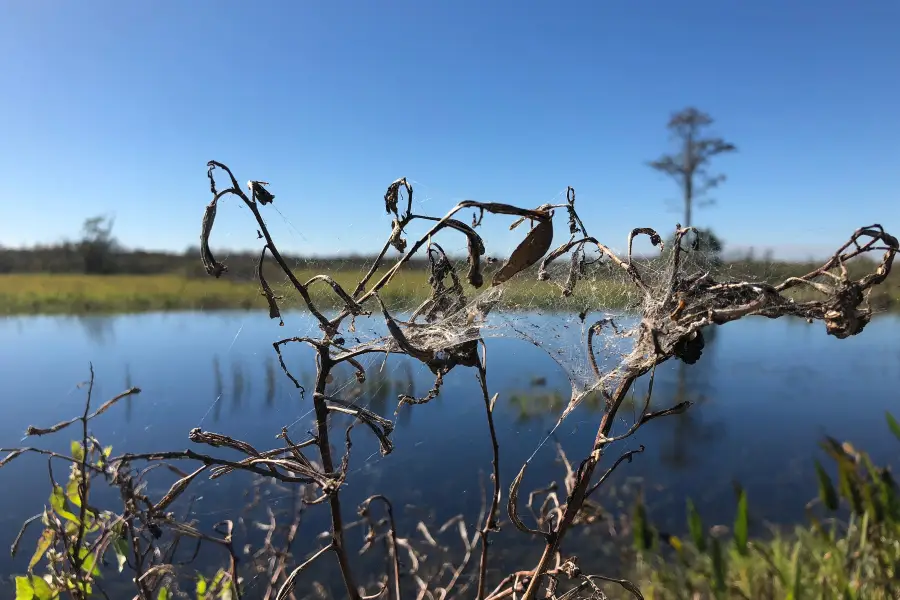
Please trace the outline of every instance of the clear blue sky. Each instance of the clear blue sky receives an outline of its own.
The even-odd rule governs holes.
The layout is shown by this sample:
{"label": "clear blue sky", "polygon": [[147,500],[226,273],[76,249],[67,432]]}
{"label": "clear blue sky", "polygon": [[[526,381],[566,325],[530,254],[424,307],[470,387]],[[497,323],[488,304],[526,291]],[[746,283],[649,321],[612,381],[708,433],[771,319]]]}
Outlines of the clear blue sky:
{"label": "clear blue sky", "polygon": [[[713,166],[730,178],[716,194],[718,205],[698,212],[695,224],[713,226],[730,246],[775,246],[781,255],[817,253],[841,243],[855,227],[877,221],[900,230],[900,3],[893,1],[653,1],[597,0],[573,3],[443,1],[267,2],[209,1],[91,2],[8,1],[0,3],[0,176],[3,181],[0,244],[14,246],[76,237],[83,218],[100,213],[115,214],[117,236],[129,247],[180,250],[197,242],[202,211],[209,198],[204,164],[211,158],[230,164],[240,181],[269,180],[279,213],[268,211],[273,231],[291,252],[369,252],[379,247],[390,226],[381,199],[388,182],[403,175],[414,181],[420,210],[441,214],[463,197],[534,206],[555,199],[571,184],[593,234],[620,248],[632,226],[653,226],[668,233],[680,216],[664,203],[679,196],[675,185],[643,164],[670,148],[665,124],[672,111],[692,103],[716,118],[715,130],[740,149]],[[249,213],[232,201],[221,208],[214,246],[258,248]],[[508,251],[520,236],[495,219],[492,253]],[[453,238],[447,249],[464,248],[464,240]]]}

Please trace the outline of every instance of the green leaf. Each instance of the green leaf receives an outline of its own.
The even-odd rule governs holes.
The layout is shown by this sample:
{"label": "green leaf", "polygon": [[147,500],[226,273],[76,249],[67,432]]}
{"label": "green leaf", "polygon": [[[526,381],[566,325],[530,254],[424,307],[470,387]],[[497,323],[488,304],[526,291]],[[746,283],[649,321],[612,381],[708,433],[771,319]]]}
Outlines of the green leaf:
{"label": "green leaf", "polygon": [[635,548],[640,551],[652,549],[654,537],[652,528],[647,517],[646,510],[642,499],[638,498],[635,507],[633,520]]}
{"label": "green leaf", "polygon": [[82,547],[79,551],[78,555],[82,565],[82,570],[95,576],[99,576],[100,574],[99,570],[95,563],[97,558],[96,554],[86,547]]}
{"label": "green leaf", "polygon": [[35,576],[31,579],[31,583],[33,586],[35,600],[51,600],[57,596],[54,591],[46,581],[39,577]]}
{"label": "green leaf", "polygon": [[76,524],[80,522],[78,517],[69,511],[68,512],[65,492],[61,486],[55,483],[50,498],[50,505],[58,515]]}
{"label": "green leaf", "polygon": [[103,456],[108,459],[112,452],[113,447],[110,445],[105,447],[104,447],[102,451]]}
{"label": "green leaf", "polygon": [[34,597],[34,589],[31,582],[27,576],[18,576],[15,578],[16,592],[15,600],[32,600]]}
{"label": "green leaf", "polygon": [[791,570],[793,574],[793,582],[791,591],[789,595],[789,600],[799,600],[801,592],[802,565],[800,559],[801,544],[799,541],[795,543],[791,559]]}
{"label": "green leaf", "polygon": [[74,506],[81,507],[81,494],[79,489],[80,485],[80,478],[70,478],[66,487],[66,497]]}
{"label": "green leaf", "polygon": [[73,440],[71,443],[71,452],[72,458],[80,463],[84,461],[85,455],[84,448],[80,441]]}
{"label": "green leaf", "polygon": [[868,539],[869,521],[869,513],[865,513],[862,518],[862,522],[860,526],[859,543],[859,551],[861,555],[864,553],[867,543]]}
{"label": "green leaf", "polygon": [[821,464],[816,459],[815,467],[818,480],[819,496],[824,505],[831,511],[837,510],[839,505],[837,493],[831,480]]}
{"label": "green leaf", "polygon": [[900,523],[900,494],[898,494],[898,487],[891,474],[890,469],[884,468],[880,471],[881,486],[883,497],[882,501],[887,510],[887,514],[892,521],[896,523]]}
{"label": "green leaf", "polygon": [[117,559],[118,570],[121,574],[127,562],[127,558],[129,550],[128,544],[124,538],[120,536],[116,536],[113,540],[113,549]]}
{"label": "green leaf", "polygon": [[872,511],[872,516],[878,522],[882,522],[885,516],[886,507],[882,503],[881,484],[882,484],[879,471],[874,465],[867,454],[861,454],[861,459],[869,476],[869,481],[863,481],[861,485],[863,495],[867,505],[867,511]]}
{"label": "green leaf", "polygon": [[41,559],[52,544],[55,537],[53,530],[45,529],[38,540],[36,549],[28,565],[28,571],[31,572]]}
{"label": "green leaf", "polygon": [[841,493],[850,503],[853,513],[860,515],[865,511],[863,496],[860,490],[860,485],[859,476],[854,465],[847,459],[838,461],[839,481],[839,489]]}
{"label": "green leaf", "polygon": [[699,552],[706,552],[706,539],[701,518],[696,509],[691,499],[687,499],[687,512],[690,535],[694,544]]}
{"label": "green leaf", "polygon": [[168,600],[170,597],[169,591],[167,587],[162,587],[159,591],[157,598],[157,600]]}
{"label": "green leaf", "polygon": [[745,556],[748,552],[749,527],[748,504],[746,490],[740,489],[738,494],[738,500],[737,513],[734,526],[734,543],[738,553]]}
{"label": "green leaf", "polygon": [[726,569],[720,544],[718,538],[713,537],[711,543],[711,554],[713,570],[713,578],[714,590],[716,598],[721,600],[725,598],[726,586]]}
{"label": "green leaf", "polygon": [[216,574],[210,586],[212,589],[216,589],[222,585],[222,581],[226,573],[221,569],[219,569]]}
{"label": "green leaf", "polygon": [[890,412],[885,413],[888,425],[890,429],[897,439],[900,440],[900,423],[894,418]]}
{"label": "green leaf", "polygon": [[198,574],[197,577],[196,589],[196,593],[198,600],[202,600],[202,597],[206,594],[208,586],[206,579],[202,574]]}

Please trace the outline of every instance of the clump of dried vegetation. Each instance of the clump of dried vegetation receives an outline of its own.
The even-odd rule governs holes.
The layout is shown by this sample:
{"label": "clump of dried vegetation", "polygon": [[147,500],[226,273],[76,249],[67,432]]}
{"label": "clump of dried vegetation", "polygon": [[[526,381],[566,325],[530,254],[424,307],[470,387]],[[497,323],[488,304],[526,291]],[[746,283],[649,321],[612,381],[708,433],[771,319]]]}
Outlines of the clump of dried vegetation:
{"label": "clump of dried vegetation", "polygon": [[[201,259],[208,273],[218,278],[228,270],[212,253],[209,243],[219,201],[230,194],[239,198],[253,214],[263,246],[259,258],[259,283],[271,318],[283,325],[279,301],[262,271],[268,253],[319,324],[321,336],[280,339],[273,347],[285,374],[301,392],[306,392],[281,356],[286,344],[306,344],[315,351],[316,377],[311,395],[316,426],[305,439],[294,441],[283,428],[280,447],[260,450],[241,440],[196,428],[187,434],[192,444],[219,452],[175,451],[115,455],[92,436],[89,424],[123,398],[140,392],[133,387],[92,411],[93,370],[83,415],[46,429],[30,428],[27,436],[43,436],[80,425],[80,439],[72,443],[71,456],[35,447],[11,449],[0,466],[27,452],[47,455],[52,492],[48,507],[23,526],[38,522],[44,527],[26,574],[16,579],[18,598],[109,597],[99,568],[109,563],[130,574],[130,595],[144,600],[174,597],[185,592],[179,573],[187,567],[174,559],[179,548],[193,543],[195,558],[202,544],[220,547],[225,565],[212,576],[193,579],[190,594],[199,598],[254,597],[282,600],[322,593],[320,584],[304,578],[318,561],[335,561],[346,598],[476,598],[480,600],[602,598],[610,583],[641,599],[641,590],[631,581],[582,572],[577,557],[565,551],[564,540],[573,528],[596,519],[593,496],[617,467],[635,452],[609,458],[609,445],[634,434],[643,423],[688,409],[687,402],[659,411],[650,411],[650,394],[633,427],[622,435],[611,436],[612,423],[636,380],[649,373],[651,393],[654,368],[671,358],[691,364],[701,358],[704,328],[753,315],[775,318],[789,316],[824,322],[827,333],[841,339],[860,333],[872,317],[866,294],[888,276],[899,242],[877,225],[860,228],[818,270],[777,283],[715,280],[708,272],[690,272],[684,241],[693,228],[677,227],[664,282],[652,284],[631,255],[632,239],[642,235],[661,248],[663,238],[651,228],[635,228],[628,236],[628,255],[620,257],[589,234],[578,213],[571,187],[565,203],[528,208],[492,202],[462,201],[441,218],[412,212],[412,188],[405,178],[391,183],[384,197],[386,210],[393,217],[391,233],[376,261],[351,292],[324,273],[301,282],[279,252],[260,211],[275,200],[262,181],[250,181],[245,192],[227,166],[211,160],[208,172],[212,197],[202,220]],[[518,500],[527,465],[506,485],[500,480],[500,452],[492,415],[496,396],[488,389],[487,346],[478,331],[497,301],[490,292],[531,267],[539,266],[539,280],[552,280],[563,296],[571,295],[586,269],[588,251],[599,253],[602,264],[623,274],[636,291],[640,320],[630,333],[634,346],[613,369],[601,372],[591,341],[608,322],[601,319],[589,326],[585,352],[597,380],[571,398],[562,418],[588,394],[601,394],[605,405],[593,445],[567,467],[564,489],[550,492],[527,523]],[[419,361],[435,375],[434,387],[423,397],[400,396],[397,403],[415,408],[439,395],[443,378],[454,368],[474,369],[484,405],[485,433],[492,440],[491,481],[476,529],[470,532],[461,517],[439,527],[420,523],[419,542],[398,529],[388,489],[358,506],[359,519],[349,523],[341,492],[350,472],[353,427],[361,426],[377,437],[383,455],[391,453],[394,422],[348,399],[327,394],[326,384],[337,365],[352,365],[360,382],[367,377],[359,358],[368,354],[400,354]],[[234,521],[224,521],[205,531],[172,508],[198,478],[219,478],[241,471],[291,491],[295,508],[285,524],[270,514],[265,542],[250,551],[236,549]],[[428,258],[432,295],[404,321],[391,314],[380,295],[412,257],[423,251]],[[520,245],[487,281],[481,265],[486,246],[477,231],[486,213],[519,219],[513,225],[531,224]],[[492,565],[491,539],[507,522],[521,533],[522,542],[541,546],[538,562],[498,576]],[[303,558],[291,552],[305,506],[328,505],[331,520],[319,549]],[[365,552],[384,552],[385,568],[375,576],[355,571],[345,532],[356,525],[367,528]],[[436,240],[447,229],[467,236],[468,271],[461,275]],[[149,471],[163,466],[179,476],[163,496],[151,499],[144,484]],[[384,320],[386,336],[355,345],[346,342],[360,319]],[[872,272],[858,279],[849,278],[846,262],[877,250],[885,253]],[[328,286],[343,307],[329,318],[312,300],[311,286]],[[121,502],[115,510],[101,509],[92,502],[100,483],[116,489]],[[568,218],[568,239],[553,250],[554,217],[561,212]],[[817,300],[796,303],[785,295],[798,285],[813,288],[821,295]],[[349,415],[354,419],[340,440],[334,440],[330,415]],[[428,221],[429,231],[410,242],[405,228],[413,221]],[[436,539],[456,529],[462,542],[460,551],[447,548]],[[550,264],[568,254],[571,263],[561,278],[550,271]],[[489,290],[476,298],[466,298],[461,277],[472,287]],[[68,477],[59,483],[53,465],[68,462]],[[217,169],[225,172],[230,182],[220,190],[213,175]],[[471,224],[453,217],[465,208],[474,211]],[[391,246],[401,255],[388,268],[385,264]],[[243,456],[232,460],[219,456],[224,448]],[[182,470],[176,464],[195,464],[194,470]],[[335,441],[345,449],[338,457]]]}

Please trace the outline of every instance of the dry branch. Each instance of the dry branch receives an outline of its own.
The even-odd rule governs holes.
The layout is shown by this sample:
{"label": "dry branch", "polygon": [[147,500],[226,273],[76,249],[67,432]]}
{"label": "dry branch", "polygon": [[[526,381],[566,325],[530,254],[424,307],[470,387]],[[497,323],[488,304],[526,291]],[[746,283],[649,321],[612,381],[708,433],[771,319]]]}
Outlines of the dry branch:
{"label": "dry branch", "polygon": [[[123,566],[132,570],[139,599],[157,598],[160,589],[175,584],[173,558],[180,539],[196,540],[195,557],[201,542],[223,548],[228,557],[219,582],[242,592],[233,527],[229,520],[207,533],[169,511],[204,473],[215,479],[239,470],[291,491],[297,502],[281,548],[275,544],[276,518],[269,510],[268,522],[259,524],[267,533],[263,547],[252,554],[266,585],[266,598],[295,599],[297,589],[321,589],[319,582],[300,582],[313,562],[332,554],[343,583],[343,597],[437,598],[464,597],[472,585],[477,599],[571,597],[597,590],[593,580],[614,582],[638,598],[641,592],[629,581],[581,573],[575,557],[563,558],[560,548],[568,531],[577,524],[594,522],[602,512],[592,497],[617,467],[644,449],[622,453],[595,483],[592,478],[609,445],[631,435],[648,421],[687,410],[689,402],[659,411],[649,411],[654,368],[673,357],[691,365],[702,357],[704,328],[754,315],[772,318],[791,316],[824,322],[827,333],[841,339],[861,332],[873,315],[865,300],[873,287],[885,281],[899,248],[897,240],[876,224],[858,229],[818,270],[777,283],[716,280],[709,272],[688,273],[681,239],[693,228],[677,226],[661,283],[632,258],[632,239],[643,234],[662,250],[662,237],[649,227],[631,229],[624,259],[589,235],[575,205],[575,189],[568,187],[565,203],[529,209],[506,204],[465,200],[439,218],[412,212],[413,188],[404,177],[390,183],[384,196],[385,210],[392,216],[390,232],[381,252],[350,294],[327,273],[300,282],[280,254],[259,209],[276,198],[261,181],[251,180],[245,193],[228,167],[210,160],[208,173],[212,197],[201,222],[201,262],[212,277],[223,277],[228,268],[215,259],[208,245],[220,199],[234,194],[250,209],[263,245],[256,273],[271,316],[283,324],[276,297],[262,271],[267,251],[323,331],[321,337],[289,337],[272,344],[282,370],[306,399],[303,386],[287,367],[281,346],[298,342],[313,348],[317,365],[312,400],[316,427],[307,440],[295,444],[282,428],[283,446],[264,450],[226,435],[194,429],[187,436],[192,443],[239,453],[237,460],[188,450],[107,456],[87,426],[122,398],[141,391],[133,387],[90,413],[90,392],[82,415],[48,428],[30,427],[28,436],[52,435],[80,421],[83,453],[76,458],[33,447],[9,449],[0,466],[28,453],[68,462],[76,476],[72,502],[79,501],[75,536],[67,536],[60,517],[45,518],[48,533],[66,556],[74,556],[68,567],[56,565],[53,577],[80,577],[89,555],[100,558],[111,544],[124,553]],[[538,280],[550,280],[549,264],[569,254],[570,266],[560,294],[571,295],[585,275],[587,250],[596,251],[606,266],[623,274],[641,299],[639,324],[627,332],[605,317],[587,327],[585,357],[595,377],[593,384],[573,395],[558,421],[562,422],[589,393],[601,392],[607,402],[592,445],[576,465],[557,447],[566,472],[562,488],[554,484],[529,494],[528,506],[537,524],[528,526],[520,515],[519,498],[528,462],[508,487],[508,520],[530,540],[540,539],[544,549],[535,568],[514,570],[488,592],[492,558],[490,538],[501,527],[500,451],[492,414],[497,396],[489,391],[486,348],[480,330],[506,282],[538,264]],[[335,368],[346,361],[362,383],[367,376],[358,358],[366,353],[399,354],[423,363],[435,375],[435,386],[422,398],[399,394],[398,404],[422,405],[437,396],[446,375],[457,366],[476,369],[491,445],[491,491],[483,488],[482,511],[471,537],[461,514],[435,530],[419,520],[421,539],[402,536],[390,499],[377,493],[360,506],[361,521],[345,523],[340,494],[350,473],[351,429],[360,422],[378,439],[383,456],[393,450],[393,421],[326,389]],[[481,259],[486,243],[477,232],[485,213],[517,218],[511,227],[531,225],[523,240],[492,278],[489,289],[476,298],[467,298],[459,274],[435,238],[446,229],[467,236],[469,285],[482,287]],[[389,311],[380,294],[423,248],[429,264],[431,295],[405,322]],[[368,595],[352,565],[345,532],[361,524],[369,525],[364,552],[380,540],[385,542],[386,566],[373,597]],[[289,558],[304,507],[325,504],[331,516],[322,547],[299,565]],[[636,423],[622,436],[609,435],[618,410],[637,379],[650,372],[650,389]],[[603,373],[595,357],[594,338],[605,327],[634,340],[633,349],[613,368]],[[173,468],[179,477],[159,499],[145,494],[148,469],[136,470],[134,464],[164,465],[186,459],[199,465],[189,474]],[[118,489],[123,507],[111,517],[89,505],[89,494],[93,481],[104,480]],[[389,334],[382,339],[348,346],[344,337],[358,318],[383,320]],[[330,320],[313,304],[308,289],[317,283],[329,286],[342,307]],[[858,279],[849,278],[846,262],[874,250],[885,252],[872,272]],[[345,453],[337,461],[330,440],[333,418],[352,418],[345,434]],[[552,250],[555,210],[566,213],[570,239]],[[784,294],[799,285],[816,289],[823,298],[798,303]],[[431,226],[418,239],[406,240],[407,227],[416,220]],[[227,174],[231,186],[218,192],[213,174],[217,168]],[[401,254],[376,280],[391,246]],[[370,505],[377,500],[386,508],[386,519],[375,520]],[[475,210],[471,226],[454,217],[463,209]],[[453,546],[437,541],[455,527],[458,538]],[[478,566],[471,560],[480,541]]]}

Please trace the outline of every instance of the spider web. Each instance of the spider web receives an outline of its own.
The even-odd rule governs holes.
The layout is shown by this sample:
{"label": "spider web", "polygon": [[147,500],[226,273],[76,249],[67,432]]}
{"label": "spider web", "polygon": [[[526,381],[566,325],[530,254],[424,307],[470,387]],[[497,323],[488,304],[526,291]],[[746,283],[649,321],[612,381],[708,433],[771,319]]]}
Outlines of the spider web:
{"label": "spider web", "polygon": [[[363,304],[367,314],[346,317],[338,333],[344,347],[372,352],[359,357],[368,376],[388,370],[392,377],[403,362],[387,360],[402,349],[388,329],[387,317],[399,324],[413,347],[434,354],[471,341],[510,338],[539,348],[554,361],[569,382],[570,398],[551,431],[536,445],[532,458],[574,409],[589,395],[609,393],[618,382],[617,367],[632,350],[641,314],[657,309],[666,290],[671,288],[671,235],[659,249],[638,236],[630,262],[647,288],[646,292],[636,286],[628,270],[586,245],[581,253],[571,251],[561,256],[540,275],[537,263],[496,286],[490,281],[514,248],[528,232],[528,222],[506,230],[515,218],[486,214],[477,231],[484,239],[483,285],[476,288],[467,281],[467,237],[447,228],[428,241],[374,298]],[[366,276],[372,261],[349,255],[327,259],[284,251],[290,266],[301,282],[319,274],[329,274],[346,292],[359,299],[357,284]],[[306,313],[305,304],[290,280],[270,261],[265,272],[281,308],[286,334],[317,339],[323,334],[316,319],[295,317],[295,310]],[[444,276],[445,290],[458,282],[456,302],[428,317],[422,306],[431,293],[431,266],[425,259],[436,246],[453,267],[455,278]],[[715,252],[703,248],[693,233],[680,242],[690,252],[683,253],[682,268],[685,272],[702,274],[716,268],[720,277],[723,269]],[[264,212],[274,239],[291,248],[309,247],[309,238],[279,210]],[[322,283],[316,283],[315,304],[329,319],[338,314],[344,303]],[[328,393],[334,396],[361,394],[352,369],[330,383]],[[360,292],[369,291],[404,254],[388,246],[380,265]],[[430,214],[438,204],[430,194],[421,195],[423,184],[412,182],[418,194],[411,205],[415,214]],[[415,220],[402,231],[410,243],[424,235],[433,223]],[[553,248],[572,239],[560,214],[554,220]],[[624,260],[628,260],[629,240],[623,235],[622,246],[609,248]],[[566,197],[565,189],[547,202],[558,206]],[[312,416],[311,406],[291,423],[296,424]],[[397,204],[405,206],[408,198],[401,188]],[[390,231],[390,217],[386,217],[385,230]],[[264,298],[255,301],[264,308]],[[455,218],[464,219],[462,210]],[[577,266],[570,259],[581,259]]]}

